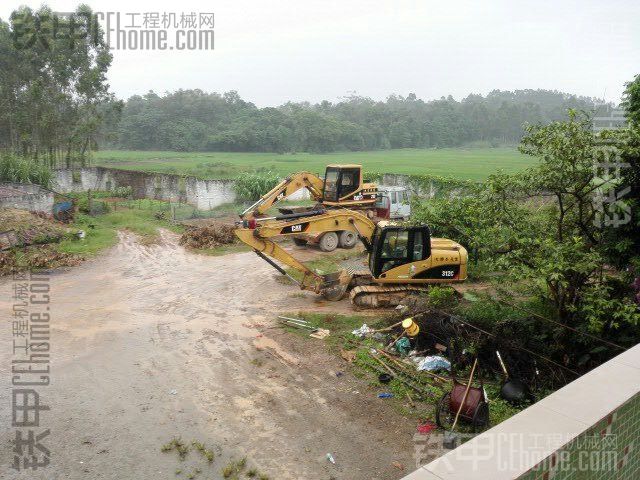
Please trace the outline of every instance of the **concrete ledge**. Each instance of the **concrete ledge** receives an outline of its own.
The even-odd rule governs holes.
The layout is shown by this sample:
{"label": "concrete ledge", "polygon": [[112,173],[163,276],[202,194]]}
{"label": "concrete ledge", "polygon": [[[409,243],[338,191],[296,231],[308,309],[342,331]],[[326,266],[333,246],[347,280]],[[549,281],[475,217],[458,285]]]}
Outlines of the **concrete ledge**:
{"label": "concrete ledge", "polygon": [[[582,435],[587,434],[599,439],[619,433],[621,444],[616,446],[616,472],[603,471],[602,476],[589,474],[588,478],[636,478],[637,462],[629,460],[634,445],[640,437],[640,433],[635,427],[640,406],[640,344],[605,363],[497,426],[477,436],[463,445],[426,465],[404,478],[408,480],[466,480],[477,479],[508,480],[520,478],[554,478],[548,475],[530,476],[536,474],[532,470],[547,458],[547,471],[554,470],[558,451],[564,449]],[[617,413],[625,405],[625,416],[619,420],[620,425],[616,425]],[[627,464],[635,473],[621,471]],[[555,478],[578,478],[558,474]]]}
{"label": "concrete ledge", "polygon": [[48,214],[51,214],[54,202],[54,194],[38,185],[6,182],[0,182],[0,208],[12,208]]}

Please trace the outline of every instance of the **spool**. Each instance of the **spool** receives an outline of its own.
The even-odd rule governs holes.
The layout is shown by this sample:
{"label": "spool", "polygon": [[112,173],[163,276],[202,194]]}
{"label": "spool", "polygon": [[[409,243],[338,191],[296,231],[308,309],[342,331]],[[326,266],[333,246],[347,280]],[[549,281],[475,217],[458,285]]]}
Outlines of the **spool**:
{"label": "spool", "polygon": [[409,337],[413,337],[417,336],[420,330],[418,324],[414,322],[412,318],[408,318],[404,320],[403,319],[402,326]]}

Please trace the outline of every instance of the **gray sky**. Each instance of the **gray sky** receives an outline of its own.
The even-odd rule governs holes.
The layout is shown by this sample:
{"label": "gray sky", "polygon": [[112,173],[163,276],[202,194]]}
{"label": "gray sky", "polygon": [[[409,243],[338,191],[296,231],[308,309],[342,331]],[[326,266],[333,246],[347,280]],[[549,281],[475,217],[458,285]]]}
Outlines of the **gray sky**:
{"label": "gray sky", "polygon": [[[288,0],[267,2],[254,0],[183,1],[173,2],[158,0],[129,1],[115,0],[86,0],[95,11],[120,12],[124,22],[131,22],[126,13],[160,12],[190,12],[215,13],[215,49],[207,51],[115,51],[109,78],[113,91],[122,98],[152,90],[160,93],[181,88],[198,88],[209,91],[237,90],[243,98],[260,106],[277,105],[289,100],[336,100],[350,92],[381,99],[392,93],[406,95],[412,91],[425,100],[451,94],[458,100],[470,93],[485,94],[494,89],[546,88],[619,101],[624,83],[640,72],[640,2],[636,0],[533,0],[434,1],[400,0]],[[0,16],[6,20],[13,9],[23,3],[37,8],[43,1],[9,1],[0,6]],[[56,11],[73,10],[79,1],[52,0],[47,3]],[[169,40],[173,41],[175,32],[169,31]]]}

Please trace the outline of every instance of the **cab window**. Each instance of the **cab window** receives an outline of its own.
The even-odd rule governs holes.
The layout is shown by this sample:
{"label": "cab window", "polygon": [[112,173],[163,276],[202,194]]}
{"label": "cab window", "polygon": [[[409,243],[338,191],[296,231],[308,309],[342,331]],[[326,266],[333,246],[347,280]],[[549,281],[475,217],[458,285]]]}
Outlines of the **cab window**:
{"label": "cab window", "polygon": [[423,260],[426,256],[426,251],[424,243],[424,234],[422,230],[416,230],[414,233],[413,243],[412,256],[411,261],[418,261]]}
{"label": "cab window", "polygon": [[359,188],[360,182],[360,173],[358,169],[343,169],[340,175],[340,186],[339,197],[342,198],[354,192]]}
{"label": "cab window", "polygon": [[384,273],[393,268],[413,262],[425,260],[431,255],[430,240],[430,235],[428,227],[421,227],[419,228],[393,228],[385,229],[375,235],[374,240],[374,249],[370,258],[370,268],[376,277]]}
{"label": "cab window", "polygon": [[407,230],[391,230],[386,233],[381,251],[381,259],[382,263],[380,273],[383,273],[397,266],[404,264],[406,261],[409,244],[409,235]]}
{"label": "cab window", "polygon": [[404,258],[407,256],[408,238],[408,230],[393,230],[386,233],[381,254],[382,258]]}
{"label": "cab window", "polygon": [[352,172],[347,171],[343,173],[341,181],[341,186],[344,187],[348,187],[353,185],[354,183],[354,176]]}
{"label": "cab window", "polygon": [[339,170],[334,168],[328,168],[325,175],[324,192],[324,199],[331,201],[338,201],[338,184]]}

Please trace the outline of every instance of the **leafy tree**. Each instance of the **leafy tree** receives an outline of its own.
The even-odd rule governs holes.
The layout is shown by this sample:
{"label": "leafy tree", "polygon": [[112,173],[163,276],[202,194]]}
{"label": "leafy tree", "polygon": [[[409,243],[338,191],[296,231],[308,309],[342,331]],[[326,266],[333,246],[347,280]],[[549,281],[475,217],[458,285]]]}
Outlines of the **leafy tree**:
{"label": "leafy tree", "polygon": [[623,99],[623,106],[626,110],[628,119],[637,125],[640,125],[640,75],[636,75],[633,81],[627,83]]}
{"label": "leafy tree", "polygon": [[[80,6],[70,18],[57,18],[49,7],[44,6],[35,12],[27,7],[22,7],[11,14],[9,25],[0,20],[0,124],[3,128],[0,137],[0,146],[26,157],[46,161],[52,166],[63,162],[68,164],[76,159],[84,161],[88,153],[96,144],[103,119],[119,110],[119,105],[108,91],[105,74],[113,58],[103,40],[103,34],[96,22],[86,21],[94,15],[87,6]],[[73,35],[53,35],[53,31],[62,32],[74,31]]]}
{"label": "leafy tree", "polygon": [[[536,296],[552,307],[556,318],[580,330],[623,341],[631,330],[637,338],[640,313],[632,300],[624,265],[617,271],[609,261],[612,244],[609,227],[596,221],[599,209],[596,192],[608,186],[612,180],[600,177],[593,163],[609,159],[609,149],[624,150],[630,148],[628,135],[616,134],[618,141],[603,149],[599,140],[593,133],[589,119],[585,115],[571,112],[567,121],[527,127],[520,149],[523,153],[537,157],[540,162],[523,173],[514,175],[494,175],[471,195],[458,199],[431,200],[414,211],[416,221],[429,223],[437,235],[449,235],[467,245],[473,254],[506,274],[515,285]],[[561,329],[553,339],[559,346],[558,351],[574,352],[591,343],[582,337],[576,339]]]}

